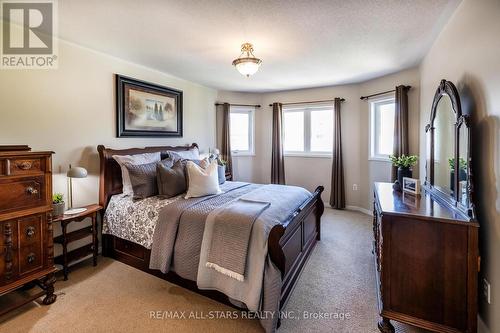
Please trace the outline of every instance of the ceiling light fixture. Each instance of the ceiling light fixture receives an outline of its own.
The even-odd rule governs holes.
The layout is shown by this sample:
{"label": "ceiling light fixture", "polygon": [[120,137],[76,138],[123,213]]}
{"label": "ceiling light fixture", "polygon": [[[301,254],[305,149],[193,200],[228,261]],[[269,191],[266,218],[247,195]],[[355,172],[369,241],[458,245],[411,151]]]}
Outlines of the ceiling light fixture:
{"label": "ceiling light fixture", "polygon": [[261,59],[255,57],[253,53],[253,45],[250,43],[244,43],[241,47],[241,53],[239,57],[232,62],[232,65],[235,66],[238,71],[243,75],[249,77],[257,72],[262,61]]}

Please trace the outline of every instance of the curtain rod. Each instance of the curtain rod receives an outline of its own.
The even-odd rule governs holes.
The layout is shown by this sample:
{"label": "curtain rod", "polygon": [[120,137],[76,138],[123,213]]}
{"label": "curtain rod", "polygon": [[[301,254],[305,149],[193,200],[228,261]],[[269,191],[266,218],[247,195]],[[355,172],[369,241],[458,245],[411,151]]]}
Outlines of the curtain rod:
{"label": "curtain rod", "polygon": [[[334,102],[334,99],[330,99],[332,100],[318,100],[314,101],[296,102],[286,103],[282,103],[282,105],[287,105],[304,104],[311,104],[315,103],[330,102]],[[343,98],[341,98],[340,101],[343,102],[346,100]],[[273,104],[269,104],[270,107],[274,105]]]}
{"label": "curtain rod", "polygon": [[[258,104],[253,105],[255,104],[234,104],[228,103],[229,105],[234,106],[247,106],[259,108],[262,106]],[[215,106],[220,106],[224,105],[224,103],[215,103]]]}
{"label": "curtain rod", "polygon": [[[392,90],[391,90],[374,94],[366,96],[361,96],[360,99],[363,100],[382,95],[392,92],[395,92],[395,89],[394,89]],[[411,89],[411,86],[405,86],[406,89]]]}

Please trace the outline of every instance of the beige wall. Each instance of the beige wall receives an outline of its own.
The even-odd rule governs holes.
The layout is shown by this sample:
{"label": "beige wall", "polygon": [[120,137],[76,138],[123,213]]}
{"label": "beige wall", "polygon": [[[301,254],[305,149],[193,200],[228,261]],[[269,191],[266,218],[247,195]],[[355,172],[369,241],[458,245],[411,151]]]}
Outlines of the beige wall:
{"label": "beige wall", "polygon": [[[480,247],[482,259],[482,268],[480,276],[488,278],[492,288],[492,305],[487,305],[479,289],[480,307],[480,315],[488,324],[490,332],[500,332],[500,174],[500,18],[500,0],[464,0],[444,28],[421,64],[421,105],[420,130],[422,131],[429,118],[430,109],[434,93],[441,79],[446,79],[455,83],[459,90],[464,111],[473,113],[473,139],[472,143],[473,167],[476,195],[475,201],[481,226],[480,231]],[[420,137],[420,149],[422,156],[425,152],[425,136]],[[486,327],[479,330],[485,332]]]}
{"label": "beige wall", "polygon": [[[418,68],[415,68],[365,82],[360,85],[360,93],[364,96],[370,95],[379,92],[391,90],[396,86],[402,84],[412,86],[408,93],[409,117],[408,121],[409,125],[409,146],[410,154],[419,155],[419,115],[420,83],[420,76]],[[373,197],[373,182],[391,182],[391,163],[387,162],[370,160],[361,174],[361,183],[366,184],[361,190],[363,208],[371,208]],[[361,147],[362,160],[369,155],[369,147],[368,143],[369,137],[369,102],[361,102],[360,111],[362,115],[363,129],[362,133],[365,144]],[[413,169],[413,178],[419,178],[419,169],[418,166]]]}
{"label": "beige wall", "polygon": [[[419,70],[415,68],[359,84],[347,85],[259,94],[253,93],[239,93],[219,91],[218,100],[222,102],[261,104],[261,108],[256,111],[256,139],[255,156],[249,157],[234,157],[235,162],[234,171],[236,179],[265,183],[270,182],[271,156],[272,115],[272,109],[269,104],[275,102],[294,102],[329,99],[336,97],[342,97],[346,99],[342,106],[342,123],[343,157],[345,174],[346,198],[347,205],[361,208],[369,212],[372,204],[372,185],[374,181],[390,181],[390,162],[368,161],[369,109],[368,102],[360,100],[360,96],[393,89],[396,85],[407,84],[413,87],[409,93],[410,123],[415,125],[410,127],[410,148],[412,153],[418,153]],[[325,186],[325,191],[322,197],[327,203],[330,195],[331,173],[331,158],[317,157],[290,157],[285,157],[285,171],[287,184],[302,186],[312,191],[319,185]],[[358,184],[358,191],[353,190],[353,184]],[[418,167],[414,174],[418,177]]]}
{"label": "beige wall", "polygon": [[[0,99],[1,103],[0,144],[28,144],[35,150],[51,150],[55,152],[53,159],[54,175],[54,191],[67,193],[65,174],[70,163],[75,166],[82,166],[88,169],[90,176],[86,179],[79,179],[74,181],[74,205],[80,205],[98,202],[98,177],[99,167],[96,147],[99,143],[114,148],[139,147],[150,145],[177,145],[198,142],[204,151],[215,145],[215,107],[216,91],[172,76],[64,42],[59,43],[59,70],[2,70],[0,74]],[[176,139],[150,139],[116,138],[114,79],[116,73],[182,90],[184,94],[184,137]]]}

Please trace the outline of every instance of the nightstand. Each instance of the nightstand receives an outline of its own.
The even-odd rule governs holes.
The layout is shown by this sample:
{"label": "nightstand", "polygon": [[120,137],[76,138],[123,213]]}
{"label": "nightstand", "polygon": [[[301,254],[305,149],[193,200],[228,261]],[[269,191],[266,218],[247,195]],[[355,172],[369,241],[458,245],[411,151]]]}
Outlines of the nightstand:
{"label": "nightstand", "polygon": [[[101,212],[102,206],[95,204],[82,207],[88,210],[77,214],[69,215],[63,215],[54,217],[53,222],[61,222],[62,234],[54,238],[54,243],[61,244],[63,248],[63,254],[55,258],[55,263],[63,266],[64,280],[68,280],[69,266],[76,261],[92,255],[93,257],[93,266],[97,265],[98,246],[97,229],[97,214]],[[67,226],[72,223],[78,223],[87,218],[92,219],[92,225],[67,233]],[[68,252],[67,248],[69,243],[91,236],[92,236],[92,242]]]}

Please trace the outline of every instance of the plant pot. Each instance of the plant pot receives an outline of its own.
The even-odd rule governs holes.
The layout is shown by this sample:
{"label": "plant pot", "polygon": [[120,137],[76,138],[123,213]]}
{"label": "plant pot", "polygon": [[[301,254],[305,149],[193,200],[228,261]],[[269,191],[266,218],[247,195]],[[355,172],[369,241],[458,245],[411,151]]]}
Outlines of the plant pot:
{"label": "plant pot", "polygon": [[219,184],[221,184],[225,183],[226,179],[225,172],[226,168],[225,165],[218,165],[218,176]]}
{"label": "plant pot", "polygon": [[397,170],[397,177],[399,184],[401,186],[401,190],[403,186],[403,178],[405,177],[412,178],[412,171],[409,167],[405,168],[403,167],[399,167]]}
{"label": "plant pot", "polygon": [[[458,180],[459,182],[468,180],[467,179],[467,174],[465,169],[460,169],[459,172],[459,178]],[[450,173],[450,188],[453,193],[454,191],[454,184],[455,186],[454,179],[454,170],[451,170]]]}
{"label": "plant pot", "polygon": [[53,216],[59,216],[64,214],[65,206],[65,202],[60,202],[62,203],[52,204],[53,210]]}

